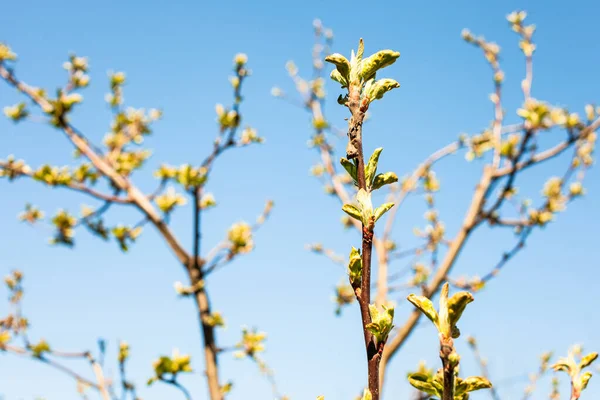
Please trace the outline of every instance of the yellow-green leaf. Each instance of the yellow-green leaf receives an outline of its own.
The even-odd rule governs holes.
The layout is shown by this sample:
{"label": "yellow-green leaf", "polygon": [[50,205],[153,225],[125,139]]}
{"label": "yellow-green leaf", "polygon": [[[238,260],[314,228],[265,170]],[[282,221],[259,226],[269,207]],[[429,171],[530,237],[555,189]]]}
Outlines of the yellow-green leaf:
{"label": "yellow-green leaf", "polygon": [[350,67],[350,62],[342,55],[338,53],[334,53],[326,57],[325,61],[329,62],[335,65],[337,70],[342,77],[347,81],[349,79]]}
{"label": "yellow-green leaf", "polygon": [[370,304],[369,307],[369,311],[371,318],[371,322],[364,327],[371,332],[375,337],[378,343],[385,343],[390,332],[393,327],[394,308],[388,308],[382,305],[383,312],[380,312],[376,305]]}
{"label": "yellow-green leaf", "polygon": [[347,204],[343,205],[342,210],[353,218],[358,220],[362,222],[362,216],[360,210],[355,206],[351,204]]}
{"label": "yellow-green leaf", "polygon": [[352,247],[349,258],[348,271],[351,284],[354,286],[360,285],[362,274],[362,259],[360,253],[358,249],[354,247]]}
{"label": "yellow-green leaf", "polygon": [[348,173],[352,178],[355,183],[356,185],[358,180],[357,177],[357,168],[355,164],[351,161],[350,161],[345,158],[341,158],[340,162],[343,167]]}
{"label": "yellow-green leaf", "polygon": [[598,353],[596,352],[594,352],[587,355],[582,358],[579,365],[580,369],[582,369],[588,366],[598,358]]}
{"label": "yellow-green leaf", "polygon": [[364,43],[363,38],[360,38],[356,56],[357,62],[359,63],[362,61],[364,53]]}
{"label": "yellow-green leaf", "polygon": [[346,78],[342,75],[338,69],[333,69],[330,75],[331,79],[341,84],[341,87],[344,88],[348,86],[348,82]]}
{"label": "yellow-green leaf", "polygon": [[408,380],[411,385],[420,391],[424,392],[431,395],[441,397],[442,393],[438,391],[429,378],[426,374],[418,373],[413,373],[408,376]]}
{"label": "yellow-green leaf", "polygon": [[476,376],[478,377],[470,377],[463,379],[460,383],[456,388],[456,395],[460,395],[466,393],[478,390],[491,388],[492,386],[491,382],[487,378]]}
{"label": "yellow-green leaf", "polygon": [[563,371],[569,374],[571,373],[571,366],[569,362],[565,359],[561,358],[558,362],[552,365],[552,369],[555,371]]}
{"label": "yellow-green leaf", "polygon": [[381,99],[384,95],[384,94],[393,89],[401,86],[395,79],[384,78],[376,81],[370,85],[366,91],[366,96],[370,102],[371,102],[377,99]]}
{"label": "yellow-green leaf", "polygon": [[359,205],[363,224],[367,227],[369,225],[373,216],[373,208],[371,198],[371,194],[363,189],[359,189],[357,196],[357,201]]}
{"label": "yellow-green leaf", "polygon": [[390,203],[385,203],[380,206],[376,209],[375,208],[374,214],[375,222],[384,214],[388,211],[394,206],[394,202],[388,202]]}
{"label": "yellow-green leaf", "polygon": [[372,190],[376,190],[388,184],[394,183],[398,181],[398,176],[393,172],[386,172],[388,173],[377,174],[374,179],[373,182],[372,186]]}
{"label": "yellow-green leaf", "polygon": [[454,294],[448,301],[448,314],[449,322],[452,327],[456,326],[466,306],[474,300],[472,293],[462,291]]}
{"label": "yellow-green leaf", "polygon": [[588,371],[581,375],[579,385],[582,391],[583,390],[587,388],[588,383],[592,376],[592,374]]}
{"label": "yellow-green leaf", "polygon": [[413,304],[417,308],[426,316],[437,326],[438,324],[438,314],[433,305],[430,299],[424,296],[418,296],[414,294],[410,294],[406,299]]}
{"label": "yellow-green leaf", "polygon": [[367,187],[369,188],[371,187],[377,170],[378,164],[378,160],[383,148],[375,149],[368,162],[368,163],[365,167],[365,178]]}
{"label": "yellow-green leaf", "polygon": [[401,53],[390,50],[382,50],[368,57],[362,61],[361,66],[362,67],[361,74],[361,78],[366,81],[374,77],[377,71],[388,66],[393,64],[400,55]]}

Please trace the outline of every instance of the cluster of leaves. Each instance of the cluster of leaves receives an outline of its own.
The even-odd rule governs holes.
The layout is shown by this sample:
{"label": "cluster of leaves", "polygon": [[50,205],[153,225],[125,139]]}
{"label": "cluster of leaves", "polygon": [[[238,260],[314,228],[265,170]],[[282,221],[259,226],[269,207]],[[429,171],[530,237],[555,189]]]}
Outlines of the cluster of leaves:
{"label": "cluster of leaves", "polygon": [[583,372],[584,369],[588,367],[598,358],[598,352],[593,352],[583,356],[581,346],[574,346],[569,352],[568,356],[559,359],[551,368],[555,371],[561,371],[567,373],[570,379],[572,391],[571,396],[572,399],[577,399],[581,396],[581,392],[585,390],[592,376],[592,373],[588,371]]}
{"label": "cluster of leaves", "polygon": [[150,385],[157,381],[170,381],[175,382],[180,373],[191,373],[192,369],[190,363],[192,358],[188,355],[181,355],[177,349],[175,349],[171,356],[162,356],[153,363],[154,373],[155,375],[148,380],[147,384]]}
{"label": "cluster of leaves", "polygon": [[0,350],[10,341],[13,336],[18,336],[25,333],[29,325],[28,320],[22,316],[18,310],[23,294],[23,288],[22,283],[23,275],[19,270],[14,270],[11,274],[5,277],[4,281],[9,292],[9,301],[18,312],[8,314],[5,318],[0,319]]}
{"label": "cluster of leaves", "polygon": [[[436,397],[440,399],[443,397],[443,375],[441,369],[434,374],[430,371],[426,372],[416,372],[408,374],[408,380],[411,385],[420,391]],[[454,400],[467,400],[471,392],[483,389],[489,389],[492,385],[486,378],[477,376],[465,378],[463,379],[457,376],[455,379],[455,385]]]}
{"label": "cluster of leaves", "polygon": [[[458,376],[460,357],[455,351],[453,341],[461,335],[457,325],[467,305],[474,300],[472,294],[464,291],[456,293],[449,298],[449,285],[446,281],[442,288],[439,303],[439,310],[436,311],[430,299],[424,296],[409,295],[407,299],[411,303],[432,322],[438,331],[440,344],[440,353],[444,366],[444,371],[450,371],[453,380],[453,396],[455,400],[467,400],[470,392],[482,389],[491,388],[492,385],[487,378],[479,376],[470,377],[463,379]],[[423,369],[408,375],[409,383],[418,390],[440,398],[447,399],[444,395],[445,379],[449,379],[441,369],[434,375],[431,370]]]}
{"label": "cluster of leaves", "polygon": [[227,236],[230,243],[230,250],[231,254],[235,254],[246,253],[250,252],[254,246],[252,235],[252,229],[250,225],[244,222],[240,222],[232,225],[228,232]]}
{"label": "cluster of leaves", "polygon": [[[395,205],[393,203],[385,203],[373,210],[371,198],[371,192],[379,189],[384,186],[399,181],[395,173],[391,172],[377,174],[377,170],[379,157],[383,149],[378,147],[373,153],[364,169],[365,178],[367,189],[359,189],[356,198],[358,204],[345,204],[342,208],[349,216],[359,221],[365,226],[374,226],[375,222]],[[352,162],[342,157],[341,163],[357,186],[358,180],[358,160]]]}
{"label": "cluster of leaves", "polygon": [[88,62],[87,58],[83,57],[79,57],[74,54],[69,56],[69,60],[63,64],[63,68],[68,71],[69,77],[69,84],[74,88],[83,88],[88,86],[90,81],[90,76],[85,74],[88,72]]}
{"label": "cluster of leaves", "polygon": [[9,46],[1,42],[0,43],[0,62],[7,61],[13,61],[17,59],[17,55],[13,52]]}
{"label": "cluster of leaves", "polygon": [[43,358],[44,354],[51,352],[51,348],[47,340],[41,339],[36,343],[32,343],[27,336],[27,332],[30,324],[27,318],[23,316],[21,309],[21,304],[24,293],[23,280],[23,273],[18,270],[13,270],[10,275],[4,277],[4,282],[9,293],[9,301],[13,311],[8,313],[8,315],[0,320],[0,350],[7,350],[7,346],[14,338],[21,337],[25,344],[25,348],[31,356],[38,359]]}
{"label": "cluster of leaves", "polygon": [[194,167],[189,164],[184,164],[177,168],[163,163],[153,175],[165,182],[171,180],[182,186],[187,191],[191,191],[196,188],[201,187],[208,180],[208,169],[205,167]]}
{"label": "cluster of leaves", "polygon": [[446,340],[458,338],[460,334],[457,324],[461,316],[467,305],[473,301],[474,299],[471,293],[465,291],[457,292],[448,299],[449,291],[449,284],[445,283],[442,287],[439,304],[439,311],[436,311],[430,299],[424,296],[419,296],[412,294],[407,297],[408,301],[412,303],[417,308],[434,324],[438,331],[441,340]]}
{"label": "cluster of leaves", "polygon": [[26,103],[22,102],[12,106],[8,106],[4,107],[3,111],[6,117],[16,123],[26,118],[30,114],[26,108]]}
{"label": "cluster of leaves", "polygon": [[210,314],[204,317],[204,322],[210,326],[215,327],[225,327],[225,322],[224,318],[220,312],[216,311],[215,311]]}
{"label": "cluster of leaves", "polygon": [[371,319],[370,323],[366,325],[366,329],[374,335],[377,344],[381,344],[386,342],[389,334],[393,328],[394,307],[389,307],[389,308],[384,305],[381,306],[382,310],[374,304],[369,304],[369,311]]}
{"label": "cluster of leaves", "polygon": [[242,328],[242,337],[239,343],[236,344],[235,347],[240,350],[235,352],[234,355],[237,358],[241,358],[248,357],[252,359],[256,358],[258,354],[265,351],[265,347],[264,343],[267,337],[266,333],[262,332],[258,332],[256,329],[250,330],[246,328]]}
{"label": "cluster of leaves", "polygon": [[[348,88],[350,91],[354,89],[360,91],[360,96],[361,108],[366,110],[371,102],[377,99],[381,99],[385,93],[400,86],[398,82],[392,79],[386,78],[377,80],[376,75],[377,71],[388,66],[393,64],[400,55],[400,53],[392,50],[383,50],[363,59],[364,49],[363,41],[361,38],[356,55],[352,49],[350,62],[346,57],[338,53],[332,54],[326,57],[325,61],[332,63],[337,67],[332,72],[330,76],[333,80],[341,84],[341,88]],[[340,95],[337,102],[347,106],[349,99],[348,95],[343,97]]]}

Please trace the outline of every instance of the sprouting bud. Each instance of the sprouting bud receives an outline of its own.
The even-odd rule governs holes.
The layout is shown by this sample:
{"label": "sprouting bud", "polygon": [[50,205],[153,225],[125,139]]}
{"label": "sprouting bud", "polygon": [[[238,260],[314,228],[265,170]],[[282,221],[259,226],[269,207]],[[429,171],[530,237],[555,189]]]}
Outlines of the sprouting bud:
{"label": "sprouting bud", "polygon": [[461,33],[461,36],[465,41],[470,42],[474,41],[474,38],[471,32],[467,29],[463,29]]}
{"label": "sprouting bud", "polygon": [[12,61],[16,60],[17,56],[10,48],[10,47],[1,42],[0,43],[0,63],[5,60]]}
{"label": "sprouting bud", "polygon": [[234,59],[234,63],[238,66],[242,66],[246,64],[248,60],[248,58],[246,54],[242,53],[239,53],[235,55]]}
{"label": "sprouting bud", "polygon": [[11,106],[4,107],[3,111],[6,117],[10,119],[14,122],[18,122],[27,117],[29,113],[26,108],[26,104],[22,101],[21,103]]}
{"label": "sprouting bud", "polygon": [[201,197],[200,204],[201,209],[205,209],[216,206],[216,201],[213,194],[211,193],[206,193]]}

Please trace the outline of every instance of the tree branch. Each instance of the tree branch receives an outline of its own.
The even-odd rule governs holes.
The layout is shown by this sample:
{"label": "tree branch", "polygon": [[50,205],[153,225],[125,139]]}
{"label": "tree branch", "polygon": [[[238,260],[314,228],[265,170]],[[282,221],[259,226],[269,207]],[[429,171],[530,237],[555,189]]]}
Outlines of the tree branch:
{"label": "tree branch", "polygon": [[[468,238],[473,230],[480,223],[479,216],[485,201],[485,194],[491,183],[493,170],[491,166],[485,166],[482,176],[477,186],[469,208],[465,216],[461,229],[451,242],[447,252],[436,273],[425,290],[425,296],[431,298],[441,287],[448,273],[452,268],[457,258],[464,247]],[[385,372],[388,363],[406,341],[416,326],[421,316],[420,310],[414,310],[395,336],[388,341],[381,358],[380,369],[380,386],[383,387]]]}

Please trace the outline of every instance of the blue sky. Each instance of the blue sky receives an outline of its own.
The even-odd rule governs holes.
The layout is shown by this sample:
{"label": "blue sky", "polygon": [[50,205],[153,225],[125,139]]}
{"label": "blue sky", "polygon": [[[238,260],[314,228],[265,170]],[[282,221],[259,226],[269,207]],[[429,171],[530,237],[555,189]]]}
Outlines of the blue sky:
{"label": "blue sky", "polygon": [[[165,115],[146,144],[155,151],[148,167],[136,176],[141,187],[152,188],[151,170],[163,160],[173,164],[201,161],[207,153],[216,131],[214,104],[231,102],[229,79],[232,58],[238,51],[247,53],[253,74],[244,87],[243,119],[268,139],[265,145],[232,152],[219,159],[209,186],[220,205],[205,216],[203,248],[207,249],[222,239],[230,223],[256,218],[266,199],[276,200],[272,218],[256,235],[256,250],[210,278],[209,286],[215,308],[223,313],[229,326],[219,334],[219,345],[235,344],[242,325],[256,326],[270,334],[265,358],[275,370],[282,391],[295,399],[311,399],[322,393],[329,400],[354,398],[366,376],[358,310],[353,306],[334,319],[333,288],[343,276],[343,269],[303,249],[306,243],[318,241],[343,254],[359,241],[355,233],[341,230],[339,203],[323,194],[322,185],[307,173],[318,158],[306,145],[310,132],[309,115],[269,95],[272,86],[295,90],[283,66],[292,58],[305,76],[310,74],[313,18],[319,18],[335,32],[334,51],[347,54],[363,36],[367,53],[391,47],[403,55],[384,75],[397,79],[403,86],[374,105],[365,135],[367,151],[383,145],[381,169],[405,174],[431,152],[456,138],[460,132],[476,133],[492,120],[490,71],[481,54],[459,38],[465,26],[500,44],[506,79],[505,107],[512,122],[523,95],[518,88],[524,72],[523,58],[504,16],[514,9],[528,9],[530,22],[537,24],[533,96],[582,112],[584,104],[599,100],[597,3],[588,0],[571,5],[557,1],[453,2],[342,2],[206,2],[112,1],[80,3],[31,1],[3,3],[0,15],[0,40],[7,41],[20,56],[15,72],[28,83],[52,89],[65,81],[61,66],[70,51],[90,57],[92,83],[72,120],[87,136],[99,142],[109,126],[110,113],[102,98],[107,90],[106,70],[121,70],[127,72],[126,104],[137,107],[161,107]],[[15,217],[29,201],[51,214],[61,206],[77,210],[81,202],[94,203],[75,194],[22,181],[10,185],[2,180],[0,203],[0,274],[17,267],[26,273],[25,311],[32,323],[32,338],[45,337],[55,349],[90,349],[103,336],[114,349],[119,338],[132,344],[130,374],[141,386],[151,374],[151,361],[175,347],[192,355],[196,373],[181,379],[200,400],[205,397],[199,334],[192,302],[175,296],[173,282],[184,279],[181,267],[153,230],[148,229],[126,257],[113,242],[104,244],[81,230],[75,251],[47,245],[49,231],[20,224]],[[563,356],[572,343],[582,343],[588,351],[600,350],[596,312],[598,271],[599,174],[593,168],[586,180],[587,196],[527,242],[527,247],[476,299],[462,319],[461,332],[478,336],[481,349],[490,361],[490,373],[504,399],[518,398],[541,353],[550,349]],[[0,392],[6,400],[28,399],[76,400],[74,382],[41,364],[0,354]],[[2,119],[0,123],[0,158],[12,153],[34,165],[47,162],[69,164],[72,150],[59,132],[31,122],[16,126]],[[465,162],[461,153],[438,167],[442,190],[437,203],[451,235],[460,222],[483,164]],[[426,324],[415,331],[409,344],[397,355],[388,373],[387,394],[406,399],[411,392],[404,375],[422,359],[438,366],[435,330]],[[486,273],[513,241],[510,233],[481,230],[472,238],[456,267],[456,273]],[[231,400],[271,398],[269,386],[250,362],[222,358],[222,379],[235,381]],[[414,225],[422,224],[423,202],[417,195],[399,212],[394,239],[409,248]],[[519,183],[523,193],[536,199],[546,178],[562,172],[563,158],[527,173]],[[186,206],[173,219],[173,228],[187,246],[191,241],[191,209]],[[463,374],[479,374],[464,340],[458,339]],[[140,391],[144,399],[177,398],[172,388],[158,386]],[[331,100],[326,109],[332,123],[343,127],[345,111]],[[21,99],[9,87],[0,84],[0,105],[12,104]],[[411,308],[399,292],[396,322],[400,325]],[[122,209],[111,214],[110,222],[136,222],[136,216]],[[584,398],[599,398],[600,386],[594,376]],[[546,378],[533,398],[546,398],[550,384]],[[328,97],[333,100],[340,89],[328,82]],[[473,395],[474,399],[486,398],[486,392]]]}

